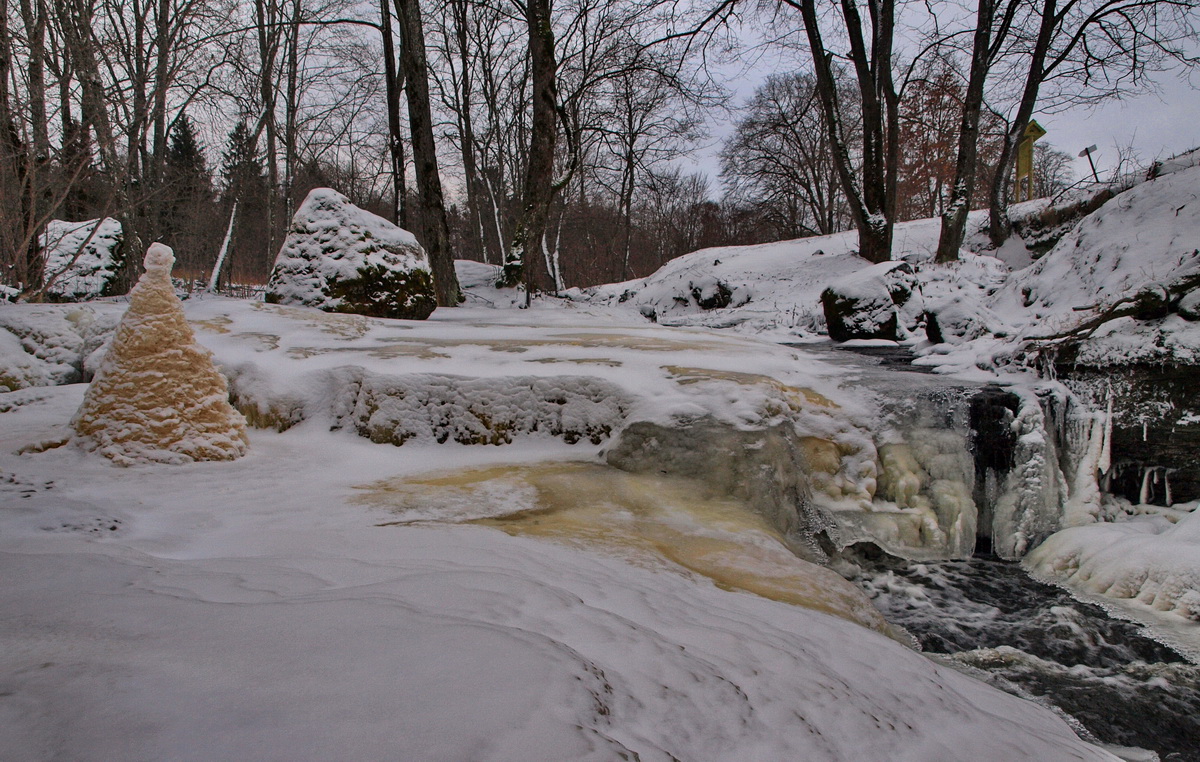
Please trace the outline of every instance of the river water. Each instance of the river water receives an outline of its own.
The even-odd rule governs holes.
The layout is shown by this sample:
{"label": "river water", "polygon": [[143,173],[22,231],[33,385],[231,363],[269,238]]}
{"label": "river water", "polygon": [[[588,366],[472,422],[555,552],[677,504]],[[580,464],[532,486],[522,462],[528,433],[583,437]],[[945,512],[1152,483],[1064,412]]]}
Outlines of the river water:
{"label": "river water", "polygon": [[1102,608],[1076,599],[1063,589],[1034,580],[1017,564],[984,554],[965,561],[910,563],[874,552],[861,554],[857,563],[863,571],[857,580],[889,622],[902,626],[918,640],[925,653],[945,656],[954,664],[1007,691],[1056,707],[1096,742],[1154,750],[1164,760],[1200,760],[1200,668],[1150,636],[1141,626],[1111,616]]}

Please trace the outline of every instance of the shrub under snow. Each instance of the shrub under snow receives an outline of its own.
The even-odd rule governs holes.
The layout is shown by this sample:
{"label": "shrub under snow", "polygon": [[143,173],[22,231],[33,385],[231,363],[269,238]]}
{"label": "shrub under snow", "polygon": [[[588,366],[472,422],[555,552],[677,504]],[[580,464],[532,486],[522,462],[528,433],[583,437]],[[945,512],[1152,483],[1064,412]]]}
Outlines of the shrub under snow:
{"label": "shrub under snow", "polygon": [[236,459],[246,452],[245,419],[229,405],[226,379],[215,368],[209,351],[198,345],[169,279],[174,259],[171,249],[161,244],[150,245],[144,261],[146,271],[130,294],[130,305],[117,327],[114,339],[72,423],[79,442],[124,466],[142,462],[186,463],[192,461]]}
{"label": "shrub under snow", "polygon": [[54,300],[77,301],[111,295],[110,290],[121,264],[122,226],[115,218],[82,222],[50,221],[39,241],[45,260],[44,278],[47,284],[46,294]]}

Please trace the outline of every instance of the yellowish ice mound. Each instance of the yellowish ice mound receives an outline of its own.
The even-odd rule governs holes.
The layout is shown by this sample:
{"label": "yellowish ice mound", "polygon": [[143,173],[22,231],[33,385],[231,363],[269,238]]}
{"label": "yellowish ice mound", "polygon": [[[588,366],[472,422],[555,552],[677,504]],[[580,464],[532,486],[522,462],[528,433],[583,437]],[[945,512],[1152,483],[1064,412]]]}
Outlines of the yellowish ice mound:
{"label": "yellowish ice mound", "polygon": [[655,474],[629,473],[587,461],[501,466],[387,480],[364,486],[359,502],[396,511],[402,519],[381,526],[448,522],[491,526],[513,535],[535,537],[606,553],[649,568],[682,568],[706,578],[723,589],[741,591],[838,616],[908,643],[908,637],[888,624],[862,591],[833,571],[798,558],[787,547],[783,537],[766,520],[735,499],[709,493],[705,486],[692,480]]}
{"label": "yellowish ice mound", "polygon": [[211,353],[198,344],[169,279],[175,256],[169,247],[155,243],[148,248],[144,263],[146,270],[130,294],[130,305],[116,329],[114,339],[96,374],[72,423],[78,442],[122,465],[150,462],[175,463],[235,459],[247,452],[246,420],[229,404],[227,382],[212,363]]}

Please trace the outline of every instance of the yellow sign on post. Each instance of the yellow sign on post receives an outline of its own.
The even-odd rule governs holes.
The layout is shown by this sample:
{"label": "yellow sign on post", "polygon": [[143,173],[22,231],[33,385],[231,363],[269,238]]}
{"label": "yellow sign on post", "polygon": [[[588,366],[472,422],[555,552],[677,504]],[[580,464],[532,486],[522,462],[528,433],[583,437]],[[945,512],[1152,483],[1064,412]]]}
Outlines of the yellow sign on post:
{"label": "yellow sign on post", "polygon": [[1014,203],[1032,199],[1033,195],[1033,144],[1046,134],[1046,130],[1039,125],[1036,121],[1031,119],[1026,127],[1023,139],[1018,147],[1014,188]]}

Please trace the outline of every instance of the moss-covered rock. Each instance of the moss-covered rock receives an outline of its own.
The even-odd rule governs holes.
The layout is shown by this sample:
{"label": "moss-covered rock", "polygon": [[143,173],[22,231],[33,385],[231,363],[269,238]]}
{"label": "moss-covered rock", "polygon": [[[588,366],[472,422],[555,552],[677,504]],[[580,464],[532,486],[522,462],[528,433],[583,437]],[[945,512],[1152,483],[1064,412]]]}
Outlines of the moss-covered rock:
{"label": "moss-covered rock", "polygon": [[910,266],[903,262],[887,262],[864,268],[829,285],[820,296],[830,337],[836,341],[846,341],[856,339],[883,339],[895,341],[903,338],[915,327],[924,311],[922,298],[915,274]]}
{"label": "moss-covered rock", "polygon": [[411,233],[353,205],[344,196],[330,189],[319,188],[312,190],[294,216],[291,227],[275,263],[265,296],[268,303],[306,305],[332,312],[396,319],[426,319],[436,306],[432,275],[426,255]]}

